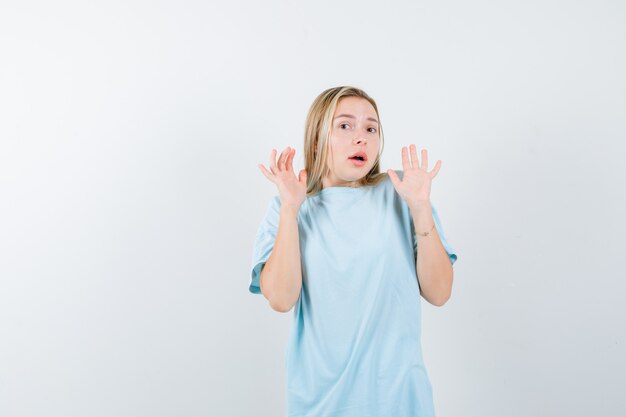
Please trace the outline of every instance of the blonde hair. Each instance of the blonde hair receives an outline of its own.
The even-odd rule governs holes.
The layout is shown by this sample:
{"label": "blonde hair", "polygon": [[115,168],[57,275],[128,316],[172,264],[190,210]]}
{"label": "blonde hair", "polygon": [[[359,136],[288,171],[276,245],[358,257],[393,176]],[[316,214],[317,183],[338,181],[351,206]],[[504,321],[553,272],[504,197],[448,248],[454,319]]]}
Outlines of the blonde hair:
{"label": "blonde hair", "polygon": [[305,169],[307,173],[307,196],[316,195],[322,188],[322,178],[329,174],[330,170],[327,164],[328,157],[330,153],[330,138],[333,118],[339,99],[346,97],[359,97],[367,100],[374,107],[379,123],[378,129],[379,135],[379,150],[373,167],[364,177],[358,180],[359,186],[369,186],[376,185],[388,175],[380,172],[380,159],[384,146],[384,137],[378,109],[375,101],[364,91],[358,88],[350,86],[340,86],[325,90],[315,99],[308,111],[305,126],[304,149]]}

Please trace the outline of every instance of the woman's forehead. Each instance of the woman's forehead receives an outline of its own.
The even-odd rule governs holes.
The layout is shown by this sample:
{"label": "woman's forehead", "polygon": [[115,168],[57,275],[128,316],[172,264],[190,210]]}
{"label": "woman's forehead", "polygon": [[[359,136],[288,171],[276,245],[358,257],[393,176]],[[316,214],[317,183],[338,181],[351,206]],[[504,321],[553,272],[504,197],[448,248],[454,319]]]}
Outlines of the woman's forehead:
{"label": "woman's forehead", "polygon": [[342,117],[352,118],[352,119],[364,117],[368,120],[378,122],[375,109],[369,101],[360,97],[345,97],[340,100],[335,111],[333,118],[333,120]]}

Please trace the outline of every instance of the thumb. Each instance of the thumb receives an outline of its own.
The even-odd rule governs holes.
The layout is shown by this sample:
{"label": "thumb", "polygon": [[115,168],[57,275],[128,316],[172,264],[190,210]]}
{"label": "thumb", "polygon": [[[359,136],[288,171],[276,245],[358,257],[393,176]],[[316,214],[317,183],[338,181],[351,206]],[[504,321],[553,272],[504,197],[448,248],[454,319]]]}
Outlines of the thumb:
{"label": "thumb", "polygon": [[390,179],[396,189],[400,183],[400,180],[395,171],[391,169],[388,169],[387,172]]}
{"label": "thumb", "polygon": [[298,179],[299,177],[299,182],[304,182],[302,183],[306,184],[307,176],[308,175],[306,171],[307,170],[302,169],[299,173]]}

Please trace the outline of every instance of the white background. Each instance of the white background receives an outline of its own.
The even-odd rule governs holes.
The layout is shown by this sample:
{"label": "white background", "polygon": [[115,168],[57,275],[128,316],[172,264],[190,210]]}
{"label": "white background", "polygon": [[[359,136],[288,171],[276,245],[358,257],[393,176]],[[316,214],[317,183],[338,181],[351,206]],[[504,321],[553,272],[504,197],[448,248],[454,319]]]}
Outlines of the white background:
{"label": "white background", "polygon": [[423,301],[423,345],[438,417],[626,416],[626,316],[623,260],[626,115],[626,5],[620,1],[318,1],[183,2],[179,1],[57,2],[2,1],[0,16],[0,416],[130,416],[285,416],[284,357],[292,313],[274,313],[262,296],[248,293],[252,244],[257,227],[276,188],[259,171],[257,163],[267,164],[271,148],[297,147],[295,169],[302,169],[304,123],[307,109],[320,91],[340,85],[355,85],[376,98],[386,139],[382,168],[401,169],[401,147],[412,143],[429,150],[431,164],[443,160],[431,194],[449,242],[458,252],[452,297],[443,308]]}

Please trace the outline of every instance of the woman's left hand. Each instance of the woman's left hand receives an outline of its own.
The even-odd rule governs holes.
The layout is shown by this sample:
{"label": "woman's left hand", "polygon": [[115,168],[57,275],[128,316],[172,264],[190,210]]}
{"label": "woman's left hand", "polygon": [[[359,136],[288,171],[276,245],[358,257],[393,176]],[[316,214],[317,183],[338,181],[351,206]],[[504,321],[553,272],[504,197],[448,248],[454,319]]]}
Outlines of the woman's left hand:
{"label": "woman's left hand", "polygon": [[397,192],[405,201],[411,209],[420,207],[421,205],[430,204],[430,195],[432,179],[437,175],[441,166],[441,160],[438,160],[431,172],[427,172],[428,164],[428,157],[426,148],[421,151],[421,165],[419,162],[415,145],[411,143],[410,147],[411,157],[411,161],[409,161],[407,146],[402,148],[403,178],[401,181],[394,170],[388,168],[387,172]]}

